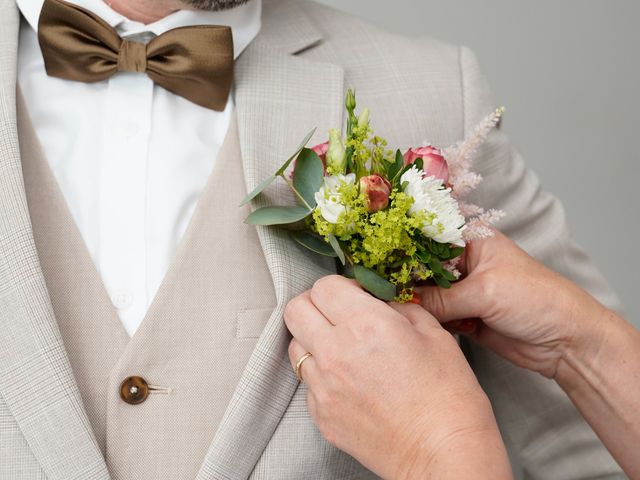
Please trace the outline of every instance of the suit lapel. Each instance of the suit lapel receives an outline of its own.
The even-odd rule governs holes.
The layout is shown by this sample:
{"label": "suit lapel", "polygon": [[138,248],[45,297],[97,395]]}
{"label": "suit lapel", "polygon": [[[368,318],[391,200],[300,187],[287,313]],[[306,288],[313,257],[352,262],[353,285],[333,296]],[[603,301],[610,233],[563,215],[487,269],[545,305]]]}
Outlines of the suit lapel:
{"label": "suit lapel", "polygon": [[88,479],[108,479],[109,475],[93,434],[80,397],[54,316],[35,247],[24,189],[18,140],[16,105],[16,58],[18,41],[19,15],[14,0],[0,0],[0,133],[0,392],[35,456],[49,480]]}
{"label": "suit lapel", "polygon": [[[319,42],[317,31],[304,16],[295,2],[276,2],[284,11],[267,10],[264,14],[263,32],[237,62],[236,95],[239,129],[247,191],[251,191],[263,179],[274,172],[295,149],[309,129],[318,126],[313,142],[319,143],[331,127],[339,127],[342,122],[342,111],[344,73],[340,67],[307,61],[292,54]],[[273,228],[259,228],[258,233],[276,290],[277,305],[255,349],[211,446],[197,480],[228,479],[248,479],[277,427],[298,386],[287,357],[287,349],[290,338],[283,321],[284,308],[291,298],[311,287],[315,280],[336,270],[332,260],[321,260],[303,252],[294,245],[285,231]],[[278,182],[254,202],[254,208],[270,204],[293,204],[295,200],[282,182]]]}

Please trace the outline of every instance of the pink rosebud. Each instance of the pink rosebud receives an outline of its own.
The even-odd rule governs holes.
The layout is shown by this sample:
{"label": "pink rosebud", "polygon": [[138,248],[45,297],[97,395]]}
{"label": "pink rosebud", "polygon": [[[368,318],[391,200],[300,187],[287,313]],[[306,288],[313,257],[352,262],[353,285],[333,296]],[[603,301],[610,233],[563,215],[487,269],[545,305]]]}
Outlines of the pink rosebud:
{"label": "pink rosebud", "polygon": [[311,150],[315,152],[320,158],[322,161],[326,169],[326,157],[329,147],[329,141],[322,143],[311,148]]}
{"label": "pink rosebud", "polygon": [[412,164],[419,158],[423,158],[423,169],[426,176],[431,176],[439,179],[443,181],[443,183],[447,183],[449,174],[448,169],[448,165],[440,149],[430,146],[424,146],[426,147],[412,148],[407,151],[404,156],[404,166]]}
{"label": "pink rosebud", "polygon": [[391,185],[389,181],[379,175],[375,174],[360,178],[360,190],[364,195],[367,208],[371,214],[384,209],[389,205],[389,197],[391,193]]}

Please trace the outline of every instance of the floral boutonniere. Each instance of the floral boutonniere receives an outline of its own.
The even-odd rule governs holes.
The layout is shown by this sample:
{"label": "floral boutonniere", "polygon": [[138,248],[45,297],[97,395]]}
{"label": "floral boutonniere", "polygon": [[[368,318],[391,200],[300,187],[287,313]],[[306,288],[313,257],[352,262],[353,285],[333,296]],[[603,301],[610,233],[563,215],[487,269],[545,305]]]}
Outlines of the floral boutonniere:
{"label": "floral boutonniere", "polygon": [[[446,289],[461,276],[456,266],[468,242],[493,235],[490,226],[503,216],[502,211],[487,211],[462,199],[481,182],[481,177],[471,170],[472,157],[502,116],[504,109],[498,109],[481,122],[470,137],[453,146],[442,149],[429,145],[410,149],[404,153],[388,149],[386,140],[373,134],[367,108],[357,115],[355,93],[349,89],[346,97],[347,123],[346,136],[337,130],[330,130],[328,141],[309,149],[305,147],[315,131],[309,133],[297,151],[274,173],[245,198],[243,205],[255,198],[279,176],[287,183],[298,199],[298,206],[271,206],[258,209],[248,216],[246,223],[257,225],[289,225],[294,240],[316,254],[338,258],[343,275],[356,279],[363,288],[382,300],[404,302],[415,301],[414,285],[430,282]],[[291,174],[287,171],[293,162],[294,166]]]}

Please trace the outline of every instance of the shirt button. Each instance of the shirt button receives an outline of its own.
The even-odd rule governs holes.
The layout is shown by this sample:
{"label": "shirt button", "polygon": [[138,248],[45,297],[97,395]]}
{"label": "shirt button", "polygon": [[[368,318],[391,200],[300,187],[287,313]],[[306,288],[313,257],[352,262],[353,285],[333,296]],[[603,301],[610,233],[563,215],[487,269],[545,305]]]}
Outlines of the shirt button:
{"label": "shirt button", "polygon": [[129,291],[123,290],[114,292],[111,296],[111,301],[115,308],[120,310],[125,309],[131,306],[133,302],[133,295]]}
{"label": "shirt button", "polygon": [[120,396],[123,401],[131,405],[137,405],[142,403],[149,397],[149,385],[142,377],[136,376],[127,377],[121,384],[120,389]]}

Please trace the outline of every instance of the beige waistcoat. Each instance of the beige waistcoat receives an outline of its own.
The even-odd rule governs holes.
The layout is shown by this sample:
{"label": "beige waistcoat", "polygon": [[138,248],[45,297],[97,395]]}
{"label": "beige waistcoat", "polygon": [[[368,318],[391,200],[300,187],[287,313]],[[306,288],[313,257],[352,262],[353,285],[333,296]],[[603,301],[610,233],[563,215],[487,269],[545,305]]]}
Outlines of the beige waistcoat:
{"label": "beige waistcoat", "polygon": [[[250,209],[237,207],[245,191],[237,126],[234,118],[214,169],[172,264],[141,326],[132,338],[128,337],[113,307],[46,160],[43,156],[23,105],[19,105],[19,130],[27,197],[37,249],[54,310],[89,419],[114,480],[137,479],[194,479],[199,469],[258,337],[276,303],[272,281],[254,228],[242,223]],[[140,405],[130,405],[121,400],[118,389],[122,380],[131,375],[140,375],[159,389]]]}

